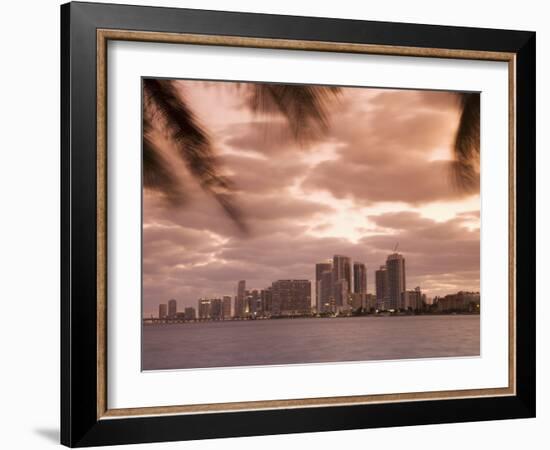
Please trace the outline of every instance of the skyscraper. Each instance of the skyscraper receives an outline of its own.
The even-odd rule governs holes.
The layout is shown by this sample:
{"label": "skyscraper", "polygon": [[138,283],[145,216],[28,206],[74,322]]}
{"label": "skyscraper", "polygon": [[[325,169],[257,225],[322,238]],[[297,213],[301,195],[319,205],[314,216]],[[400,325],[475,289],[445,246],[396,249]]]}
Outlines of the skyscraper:
{"label": "skyscraper", "polygon": [[334,304],[335,306],[334,298],[333,271],[329,269],[322,273],[318,288],[319,294],[319,304],[317,305],[317,309],[318,313],[330,312],[334,312]]}
{"label": "skyscraper", "polygon": [[338,311],[343,311],[349,309],[350,306],[348,302],[349,300],[349,293],[347,280],[343,279],[340,279],[334,282],[334,297],[335,309]]}
{"label": "skyscraper", "polygon": [[185,320],[195,320],[196,318],[196,313],[195,308],[191,307],[186,307],[184,310],[184,314]]}
{"label": "skyscraper", "polygon": [[260,295],[263,315],[270,315],[272,311],[272,287],[268,287],[265,289],[261,290]]}
{"label": "skyscraper", "polygon": [[235,302],[234,315],[237,317],[245,317],[246,301],[246,280],[239,280],[237,288],[237,295],[235,298]]}
{"label": "skyscraper", "polygon": [[169,318],[173,318],[176,317],[177,311],[177,302],[175,299],[171,299],[168,303],[168,316]]}
{"label": "skyscraper", "polygon": [[413,311],[420,310],[423,308],[422,292],[420,287],[416,287],[414,290],[410,290],[402,292],[402,309],[409,309]]}
{"label": "skyscraper", "polygon": [[246,300],[246,312],[251,316],[256,316],[258,311],[258,308],[260,300],[260,294],[258,290],[256,289],[252,289],[254,290],[247,291]]}
{"label": "skyscraper", "polygon": [[322,285],[321,285],[323,273],[327,271],[332,271],[332,264],[329,260],[329,262],[317,263],[316,266],[315,290],[315,303],[318,313],[322,313],[322,305],[323,303],[321,299],[321,295]]}
{"label": "skyscraper", "polygon": [[244,280],[240,280],[238,283],[237,292],[237,296],[241,298],[244,298],[246,290],[246,281]]}
{"label": "skyscraper", "polygon": [[376,309],[384,310],[389,308],[388,302],[389,296],[387,267],[383,264],[375,273],[376,295]]}
{"label": "skyscraper", "polygon": [[212,298],[214,299],[210,299],[210,305],[209,318],[210,318],[214,320],[221,320],[223,317],[223,308],[222,299],[220,298]]}
{"label": "skyscraper", "polygon": [[283,315],[291,315],[308,314],[311,310],[311,282],[308,280],[279,280],[272,283],[272,312],[274,316]]}
{"label": "skyscraper", "polygon": [[210,317],[210,305],[211,303],[209,299],[202,298],[198,300],[198,309],[199,319],[209,319]]}
{"label": "skyscraper", "polygon": [[367,294],[367,273],[365,264],[358,262],[354,262],[353,267],[354,292],[358,294]]}
{"label": "skyscraper", "polygon": [[223,296],[223,318],[226,319],[231,318],[231,296]]}
{"label": "skyscraper", "polygon": [[405,260],[401,254],[395,253],[388,256],[386,263],[388,279],[389,305],[390,309],[399,309],[404,307],[402,304],[402,294],[406,289]]}
{"label": "skyscraper", "polygon": [[167,304],[159,304],[159,312],[158,317],[159,319],[163,319],[166,318],[167,314]]}
{"label": "skyscraper", "polygon": [[340,255],[334,255],[333,259],[333,263],[334,283],[342,279],[346,280],[347,288],[348,293],[352,292],[351,273],[351,261],[349,257]]}
{"label": "skyscraper", "polygon": [[377,301],[375,295],[371,293],[367,293],[365,297],[365,302],[363,306],[364,309],[368,312],[377,308]]}

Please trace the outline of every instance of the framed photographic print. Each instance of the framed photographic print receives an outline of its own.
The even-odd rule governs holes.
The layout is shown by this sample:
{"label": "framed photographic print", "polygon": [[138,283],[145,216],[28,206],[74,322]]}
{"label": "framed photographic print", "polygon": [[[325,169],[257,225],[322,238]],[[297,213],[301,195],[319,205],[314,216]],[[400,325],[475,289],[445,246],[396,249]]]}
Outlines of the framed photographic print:
{"label": "framed photographic print", "polygon": [[535,410],[535,33],[531,32],[70,2],[61,7],[62,139],[62,327],[62,444],[85,446],[533,417]]}

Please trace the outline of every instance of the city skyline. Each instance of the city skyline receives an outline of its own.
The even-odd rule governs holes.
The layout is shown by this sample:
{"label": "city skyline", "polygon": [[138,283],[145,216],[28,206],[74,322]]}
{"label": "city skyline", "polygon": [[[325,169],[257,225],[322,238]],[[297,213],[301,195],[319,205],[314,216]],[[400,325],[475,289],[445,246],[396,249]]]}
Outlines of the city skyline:
{"label": "city skyline", "polygon": [[[288,315],[331,314],[348,315],[359,310],[366,313],[393,311],[419,311],[432,304],[433,299],[426,296],[419,285],[409,290],[406,285],[406,265],[404,255],[395,252],[387,256],[386,264],[380,266],[375,272],[374,292],[369,292],[366,281],[367,268],[364,263],[352,260],[344,255],[335,255],[330,259],[315,264],[315,280],[298,280],[294,279],[274,280],[267,286],[247,289],[246,280],[237,281],[236,296],[220,295],[197,298],[197,308],[185,306],[183,311],[179,311],[176,298],[158,305],[158,319],[188,318],[191,309],[193,318],[223,320],[233,318],[249,318]],[[479,292],[471,291],[459,291],[455,293],[447,293],[446,299],[462,294],[476,294],[479,305]],[[317,293],[312,295],[314,285]],[[354,287],[348,291],[348,286]]]}
{"label": "city skyline", "polygon": [[317,296],[315,265],[328,255],[347,255],[353,263],[358,261],[366,265],[368,292],[375,293],[376,272],[398,241],[407,259],[407,288],[418,286],[431,297],[457,291],[479,291],[479,189],[466,193],[457,191],[448,180],[452,140],[456,130],[457,104],[454,94],[440,92],[345,88],[339,97],[327,136],[303,146],[293,140],[277,115],[266,117],[252,115],[242,104],[238,91],[230,88],[231,83],[180,81],[179,85],[201,120],[210,130],[225,174],[236,186],[236,200],[250,231],[245,236],[188,175],[184,166],[179,169],[185,182],[187,201],[181,207],[171,208],[155,193],[143,191],[143,316],[158,314],[159,303],[175,297],[181,307],[196,307],[197,298],[238,294],[235,281],[246,280],[249,286],[260,288],[280,279],[306,279],[312,281],[312,304]]}

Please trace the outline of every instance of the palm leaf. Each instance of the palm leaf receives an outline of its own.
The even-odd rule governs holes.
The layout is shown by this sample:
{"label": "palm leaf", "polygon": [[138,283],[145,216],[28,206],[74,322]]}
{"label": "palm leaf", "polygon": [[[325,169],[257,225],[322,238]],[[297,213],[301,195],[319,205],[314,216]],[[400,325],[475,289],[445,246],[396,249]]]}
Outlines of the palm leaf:
{"label": "palm leaf", "polygon": [[149,136],[144,135],[143,140],[143,152],[142,156],[143,166],[143,183],[145,188],[159,192],[172,204],[176,206],[181,204],[185,199],[185,195],[181,186],[181,181],[176,177],[159,150]]}
{"label": "palm leaf", "polygon": [[336,87],[259,83],[250,83],[245,85],[247,90],[246,99],[246,104],[253,112],[263,114],[281,114],[286,120],[295,139],[301,143],[305,143],[318,135],[327,132],[329,123],[329,113],[328,108],[330,104],[340,93],[340,89]]}
{"label": "palm leaf", "polygon": [[[192,176],[196,178],[203,189],[214,197],[225,211],[242,231],[246,231],[246,225],[242,219],[242,215],[231,197],[232,184],[226,178],[220,175],[219,163],[215,157],[208,135],[188,106],[181,92],[179,92],[171,80],[145,79],[143,83],[144,93],[144,149],[153,150],[147,139],[147,132],[149,127],[154,127],[154,123],[160,122],[168,136],[176,148],[178,156],[183,160]],[[164,183],[150,183],[148,187],[154,187],[163,192],[175,192],[173,184],[176,180],[170,176]],[[158,169],[158,165],[144,163],[144,180],[157,180],[163,173],[147,173],[147,171]],[[151,160],[158,163],[158,158]]]}
{"label": "palm leaf", "polygon": [[466,191],[470,191],[478,188],[479,184],[479,169],[478,171],[480,148],[480,93],[461,93],[460,96],[460,108],[461,110],[459,124],[455,137],[454,144],[454,159],[452,167],[453,180],[456,186],[462,190]]}

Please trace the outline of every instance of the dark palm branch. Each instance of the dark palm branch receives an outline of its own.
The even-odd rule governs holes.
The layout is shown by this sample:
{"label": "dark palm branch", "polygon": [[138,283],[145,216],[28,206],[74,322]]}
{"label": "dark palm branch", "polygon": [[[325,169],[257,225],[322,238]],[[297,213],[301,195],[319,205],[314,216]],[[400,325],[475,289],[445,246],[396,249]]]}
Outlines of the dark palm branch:
{"label": "dark palm branch", "polygon": [[[144,164],[144,182],[146,187],[162,192],[169,200],[174,201],[174,195],[181,191],[178,187],[179,180],[172,173],[160,181],[166,174],[167,167],[163,165],[159,155],[148,136],[149,129],[153,127],[156,115],[175,147],[178,155],[186,165],[189,171],[199,182],[202,188],[214,197],[225,211],[243,232],[247,230],[239,210],[234,203],[231,194],[232,187],[229,180],[219,174],[219,164],[214,155],[210,140],[206,132],[188,106],[182,94],[178,92],[173,82],[169,80],[163,80],[145,79],[143,84],[144,92],[144,136],[143,140]],[[150,155],[155,152],[155,156]]]}
{"label": "dark palm branch", "polygon": [[336,87],[278,84],[246,84],[247,94],[246,103],[253,112],[264,114],[281,114],[286,120],[295,139],[303,144],[320,133],[325,133],[328,129],[329,121],[328,117],[329,113],[328,108],[330,104],[340,93],[340,89]]}
{"label": "dark palm branch", "polygon": [[479,170],[478,166],[479,162],[480,146],[480,94],[476,93],[461,93],[460,96],[460,105],[461,111],[459,123],[455,138],[454,147],[454,159],[452,169],[454,182],[457,187],[465,191],[470,191],[477,188],[479,183]]}
{"label": "dark palm branch", "polygon": [[143,142],[143,184],[146,189],[162,192],[168,201],[174,205],[180,205],[185,199],[185,195],[181,187],[181,181],[176,178],[165,159],[150,137],[144,133]]}

